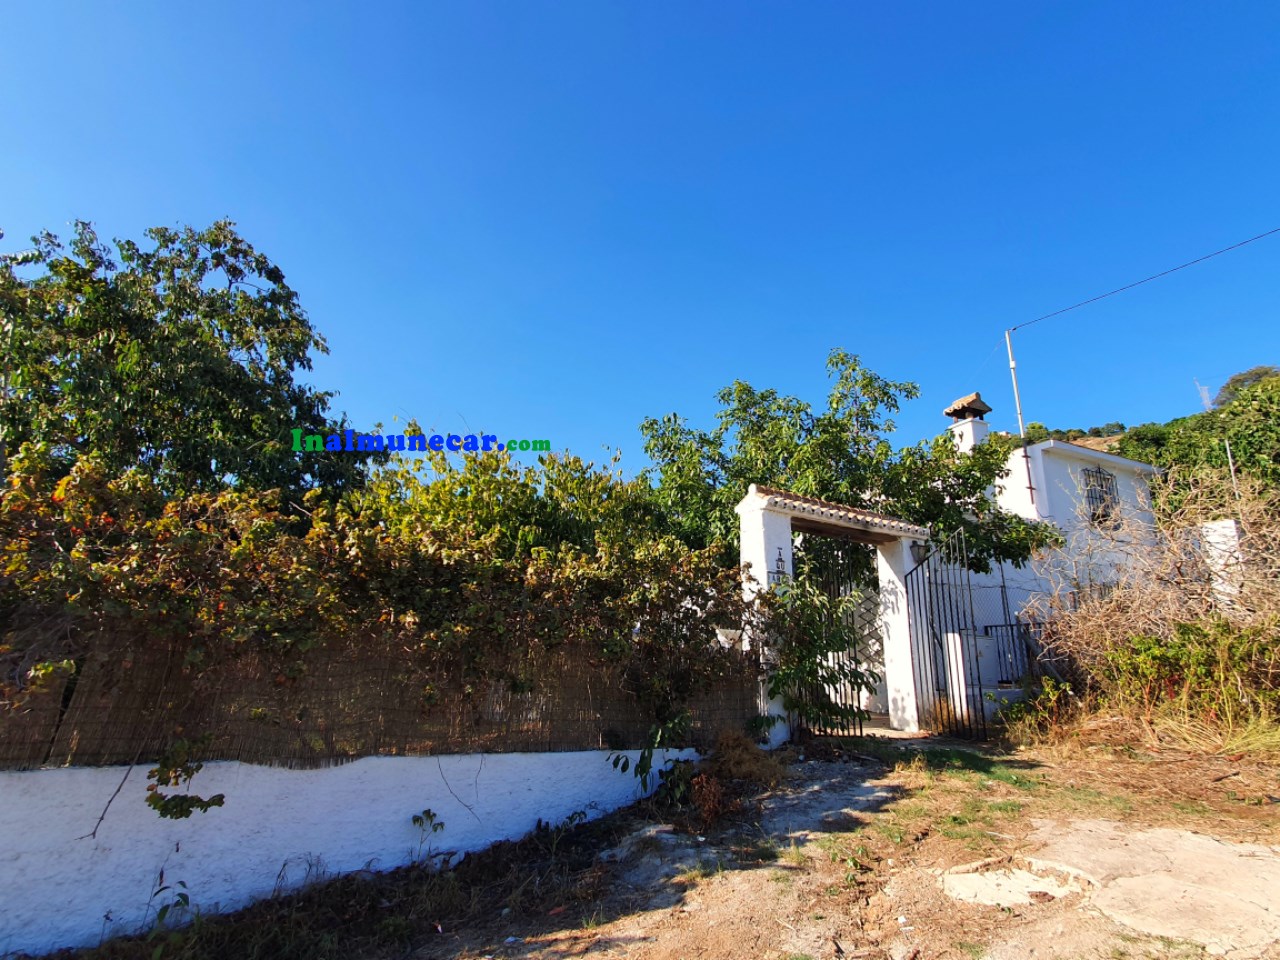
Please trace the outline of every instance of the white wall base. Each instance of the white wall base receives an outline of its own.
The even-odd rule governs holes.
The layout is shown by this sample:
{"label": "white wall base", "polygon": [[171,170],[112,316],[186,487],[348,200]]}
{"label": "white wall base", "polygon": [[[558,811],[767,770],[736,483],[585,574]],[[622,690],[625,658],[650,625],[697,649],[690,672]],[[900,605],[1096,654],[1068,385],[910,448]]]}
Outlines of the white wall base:
{"label": "white wall base", "polygon": [[[640,798],[639,780],[613,770],[606,751],[556,753],[364,758],[346,765],[314,770],[289,770],[231,762],[208,763],[190,784],[193,792],[204,797],[224,792],[225,806],[178,821],[162,819],[144,803],[147,766],[134,768],[93,839],[87,837],[127,768],[63,768],[0,774],[0,954],[97,944],[102,938],[144,930],[172,893],[152,899],[161,869],[168,885],[183,881],[194,905],[204,914],[233,909],[315,877],[368,868],[384,870],[409,863],[418,851],[420,834],[410,817],[430,807],[446,827],[428,840],[436,851],[468,852],[527,834],[541,820],[557,823],[579,809],[593,818]],[[665,757],[693,758],[694,751],[669,751]]]}

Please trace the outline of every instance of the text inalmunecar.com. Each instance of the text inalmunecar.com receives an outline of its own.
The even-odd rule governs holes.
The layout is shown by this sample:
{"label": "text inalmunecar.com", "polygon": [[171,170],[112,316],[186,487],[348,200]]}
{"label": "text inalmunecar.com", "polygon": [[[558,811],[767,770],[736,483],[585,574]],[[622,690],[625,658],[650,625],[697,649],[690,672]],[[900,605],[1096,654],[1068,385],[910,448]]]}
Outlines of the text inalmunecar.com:
{"label": "text inalmunecar.com", "polygon": [[305,434],[303,428],[294,428],[292,432],[293,442],[292,450],[296,452],[372,452],[392,451],[425,452],[489,452],[509,450],[546,452],[551,450],[551,441],[522,439],[499,442],[497,434],[432,434],[365,434],[349,429],[339,434]]}

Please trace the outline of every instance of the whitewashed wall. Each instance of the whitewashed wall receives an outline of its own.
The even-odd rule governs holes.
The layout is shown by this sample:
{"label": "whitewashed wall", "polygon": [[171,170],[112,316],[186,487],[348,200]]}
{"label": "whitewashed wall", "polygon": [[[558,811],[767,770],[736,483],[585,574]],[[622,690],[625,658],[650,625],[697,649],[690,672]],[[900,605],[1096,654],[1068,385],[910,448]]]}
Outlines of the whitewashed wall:
{"label": "whitewashed wall", "polygon": [[[1002,480],[997,498],[1002,507],[1027,518],[1050,520],[1064,533],[1065,541],[1063,548],[1043,551],[1034,562],[1021,568],[1005,565],[1003,575],[1011,607],[1022,611],[1071,581],[1113,582],[1130,561],[1131,551],[1155,536],[1145,467],[1094,455],[1089,451],[1059,442],[1035,444],[1028,448],[1032,479],[1037,491],[1034,505],[1027,492],[1027,471],[1021,450],[1014,451],[1008,460],[1010,475]],[[1115,477],[1120,513],[1126,524],[1123,536],[1098,530],[1084,516],[1084,467],[1100,466]],[[975,585],[994,587],[1002,581],[999,575],[974,578]]]}
{"label": "whitewashed wall", "polygon": [[204,797],[224,792],[226,805],[181,821],[163,820],[144,803],[146,767],[134,768],[93,839],[88,836],[126,770],[122,767],[0,772],[0,954],[96,944],[101,938],[143,929],[172,892],[151,900],[162,868],[166,884],[182,882],[202,912],[233,910],[283,887],[298,886],[319,868],[329,875],[366,868],[386,870],[412,861],[421,837],[410,817],[430,807],[447,826],[430,840],[436,850],[471,851],[530,832],[539,818],[557,823],[579,809],[593,818],[640,798],[637,779],[614,771],[604,751],[560,753],[365,758],[343,766],[299,771],[228,762],[209,763],[192,781],[192,791]]}

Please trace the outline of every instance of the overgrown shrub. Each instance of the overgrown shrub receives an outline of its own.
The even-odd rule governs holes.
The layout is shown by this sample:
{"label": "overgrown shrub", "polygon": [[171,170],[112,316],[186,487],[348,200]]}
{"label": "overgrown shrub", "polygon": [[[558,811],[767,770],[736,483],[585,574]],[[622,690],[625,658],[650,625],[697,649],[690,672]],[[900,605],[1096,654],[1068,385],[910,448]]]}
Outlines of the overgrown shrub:
{"label": "overgrown shrub", "polygon": [[1280,623],[1239,628],[1222,618],[1202,623],[1177,623],[1168,636],[1138,636],[1107,651],[1100,675],[1108,697],[1117,702],[1135,704],[1150,714],[1169,704],[1211,722],[1238,723],[1265,712],[1273,712],[1280,698]]}
{"label": "overgrown shrub", "polygon": [[[867,714],[860,706],[859,692],[873,690],[879,678],[868,666],[845,655],[864,644],[857,613],[865,598],[860,592],[835,598],[811,578],[802,575],[780,582],[769,597],[769,632],[773,661],[768,690],[770,697],[781,697],[784,708],[813,726],[842,726]],[[828,694],[829,689],[853,690],[855,696],[839,702]]]}
{"label": "overgrown shrub", "polygon": [[[1039,614],[1046,624],[1044,640],[1050,660],[1096,708],[1134,716],[1155,733],[1176,729],[1181,740],[1192,729],[1199,745],[1239,741],[1239,730],[1254,726],[1267,735],[1249,740],[1280,748],[1280,730],[1275,724],[1280,702],[1280,494],[1259,479],[1202,472],[1164,477],[1154,483],[1155,534],[1132,523],[1121,524],[1094,545],[1094,555],[1077,553],[1069,567],[1047,568],[1058,588]],[[1238,541],[1228,550],[1219,532],[1238,530]],[[1112,571],[1110,583],[1094,579],[1098,570]],[[1205,525],[1218,523],[1217,534]]]}
{"label": "overgrown shrub", "polygon": [[279,492],[233,491],[167,498],[144,473],[112,477],[92,458],[83,458],[64,476],[46,450],[27,445],[15,459],[8,488],[0,498],[0,647],[0,722],[18,714],[45,680],[74,676],[87,659],[128,665],[149,645],[172,653],[186,680],[209,687],[237,661],[250,656],[266,662],[285,688],[336,649],[363,648],[373,660],[389,652],[418,677],[425,704],[444,688],[470,695],[495,680],[518,692],[555,678],[524,675],[528,663],[554,664],[557,650],[582,663],[607,663],[656,726],[669,725],[735,662],[716,640],[716,627],[743,630],[750,613],[737,569],[724,567],[718,549],[693,550],[673,538],[641,533],[639,494],[623,481],[580,461],[551,460],[541,474],[518,470],[502,455],[468,458],[458,467],[437,463],[437,476],[419,479],[413,465],[397,463],[362,490],[334,499],[312,490],[298,511],[286,511]]}

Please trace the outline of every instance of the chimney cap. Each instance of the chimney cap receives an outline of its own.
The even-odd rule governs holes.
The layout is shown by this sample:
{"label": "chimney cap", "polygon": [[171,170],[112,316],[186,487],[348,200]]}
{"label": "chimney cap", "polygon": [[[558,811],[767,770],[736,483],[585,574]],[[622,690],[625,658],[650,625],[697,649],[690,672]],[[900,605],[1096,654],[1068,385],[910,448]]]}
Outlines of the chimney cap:
{"label": "chimney cap", "polygon": [[974,392],[956,400],[943,411],[945,416],[950,416],[955,422],[973,418],[983,419],[985,414],[992,411],[991,407],[982,400],[979,392]]}

